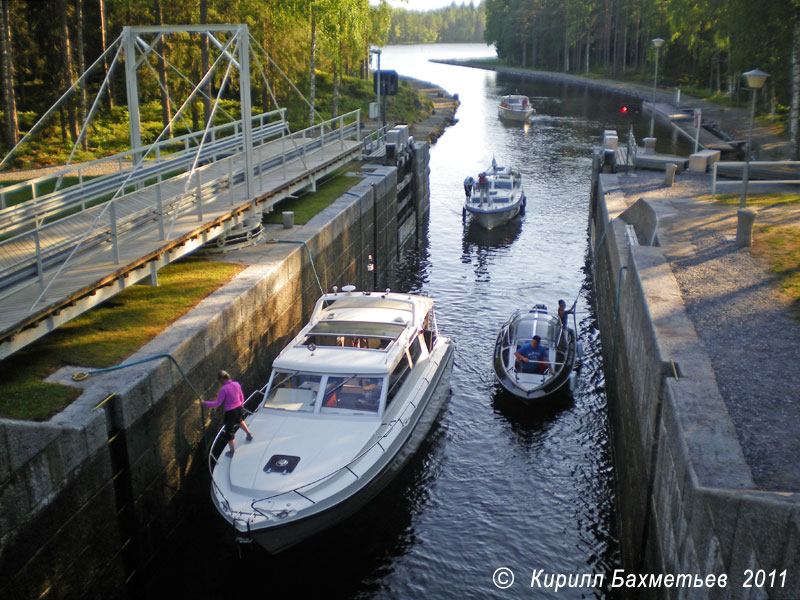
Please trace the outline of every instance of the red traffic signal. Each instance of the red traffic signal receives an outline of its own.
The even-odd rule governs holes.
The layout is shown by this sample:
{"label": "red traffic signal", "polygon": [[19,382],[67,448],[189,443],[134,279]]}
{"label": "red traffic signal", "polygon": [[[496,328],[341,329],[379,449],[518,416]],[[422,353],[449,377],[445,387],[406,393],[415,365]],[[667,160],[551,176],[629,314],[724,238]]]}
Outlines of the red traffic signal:
{"label": "red traffic signal", "polygon": [[629,108],[627,106],[623,106],[619,109],[622,114],[626,114],[629,112]]}

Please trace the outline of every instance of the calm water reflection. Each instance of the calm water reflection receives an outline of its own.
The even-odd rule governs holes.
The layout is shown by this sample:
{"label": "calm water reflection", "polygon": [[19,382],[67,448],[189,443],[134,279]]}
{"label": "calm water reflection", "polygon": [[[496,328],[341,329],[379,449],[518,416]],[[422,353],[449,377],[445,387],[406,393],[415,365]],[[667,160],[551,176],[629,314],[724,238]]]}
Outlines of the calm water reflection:
{"label": "calm water reflection", "polygon": [[[623,98],[582,88],[506,79],[491,72],[426,62],[429,56],[460,57],[490,52],[485,46],[384,48],[381,67],[438,84],[461,97],[457,124],[447,130],[431,150],[431,215],[426,239],[418,251],[408,256],[400,271],[405,289],[427,291],[436,299],[440,329],[456,339],[458,346],[452,381],[452,397],[437,428],[409,468],[370,507],[337,529],[274,559],[252,547],[240,561],[227,531],[202,492],[198,515],[180,543],[202,557],[195,565],[184,565],[188,596],[206,597],[248,593],[282,598],[302,592],[333,598],[606,598],[603,589],[561,590],[530,589],[532,570],[566,574],[609,573],[618,566],[612,469],[598,336],[591,312],[586,260],[591,146],[597,144],[604,128],[627,131],[627,122],[619,111]],[[560,297],[571,303],[577,296],[580,334],[586,353],[578,390],[571,402],[531,416],[501,394],[493,376],[491,358],[496,331],[513,311],[542,301],[553,309]],[[462,179],[487,167],[493,159],[521,170],[528,202],[526,215],[491,233],[461,225]],[[516,90],[531,96],[538,111],[530,127],[504,125],[497,118],[498,96]],[[509,567],[517,577],[511,589],[498,590],[491,581],[497,567]],[[650,122],[636,114],[634,124],[642,136]]]}

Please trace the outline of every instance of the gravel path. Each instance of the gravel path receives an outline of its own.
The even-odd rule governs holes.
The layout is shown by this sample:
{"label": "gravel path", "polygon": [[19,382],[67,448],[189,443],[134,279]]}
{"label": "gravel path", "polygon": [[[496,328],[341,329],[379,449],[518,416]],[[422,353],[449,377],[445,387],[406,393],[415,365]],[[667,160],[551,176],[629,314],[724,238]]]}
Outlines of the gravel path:
{"label": "gravel path", "polygon": [[[685,173],[677,177],[673,188],[660,187],[663,174],[643,172],[632,178],[621,177],[628,202],[644,197],[656,208],[660,217],[659,238],[681,290],[687,312],[711,359],[718,385],[738,434],[742,449],[758,487],[765,490],[800,492],[800,419],[800,326],[791,313],[788,298],[779,291],[775,279],[749,248],[740,248],[734,245],[738,207],[720,205],[698,196],[710,195],[710,176]],[[795,205],[756,209],[756,224],[770,223],[800,227],[800,208]]]}

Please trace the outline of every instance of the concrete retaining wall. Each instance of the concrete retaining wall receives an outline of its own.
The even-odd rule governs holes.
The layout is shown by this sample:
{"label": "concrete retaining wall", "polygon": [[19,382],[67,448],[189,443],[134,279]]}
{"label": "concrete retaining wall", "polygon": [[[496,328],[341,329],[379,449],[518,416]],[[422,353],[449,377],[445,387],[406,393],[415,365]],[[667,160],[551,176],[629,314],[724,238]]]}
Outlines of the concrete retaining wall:
{"label": "concrete retaining wall", "polygon": [[[617,484],[618,520],[625,573],[660,574],[727,575],[727,586],[623,588],[623,596],[631,598],[756,598],[795,599],[800,597],[800,496],[756,490],[705,350],[685,312],[680,290],[660,248],[627,244],[622,214],[627,208],[614,175],[597,174],[591,224],[595,284],[609,396],[609,409]],[[767,574],[765,587],[746,587],[748,570]],[[640,224],[648,221],[647,212],[642,207],[627,214]]]}
{"label": "concrete retaining wall", "polygon": [[[208,486],[200,406],[192,388],[205,398],[214,398],[216,371],[226,368],[249,392],[265,383],[274,357],[304,324],[322,288],[354,284],[361,288],[383,289],[392,285],[399,250],[396,200],[397,170],[393,167],[365,167],[364,180],[301,228],[268,231],[283,241],[257,247],[263,256],[136,353],[127,363],[165,353],[172,355],[188,377],[189,386],[171,360],[162,359],[92,377],[77,385],[69,379],[79,368],[62,369],[52,380],[81,386],[84,391],[77,401],[45,424],[0,420],[0,596],[9,598],[136,597],[137,575],[152,561],[190,507],[198,486]],[[414,169],[427,180],[427,144],[418,144]],[[221,422],[220,411],[205,415],[209,443]],[[427,212],[428,196],[424,193],[417,206]],[[418,194],[427,190],[427,182],[417,181]]]}

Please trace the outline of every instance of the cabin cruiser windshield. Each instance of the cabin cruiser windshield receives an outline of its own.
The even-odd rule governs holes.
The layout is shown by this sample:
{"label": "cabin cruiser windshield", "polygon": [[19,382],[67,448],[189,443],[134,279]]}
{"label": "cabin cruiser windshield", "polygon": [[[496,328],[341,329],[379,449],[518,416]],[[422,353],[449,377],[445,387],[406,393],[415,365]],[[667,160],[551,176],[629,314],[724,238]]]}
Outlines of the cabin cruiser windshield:
{"label": "cabin cruiser windshield", "polygon": [[273,379],[273,384],[264,405],[266,408],[304,412],[314,412],[317,394],[322,377],[316,374],[288,373],[276,372]]}
{"label": "cabin cruiser windshield", "polygon": [[[357,414],[377,414],[379,410],[384,378],[364,375],[328,375],[276,372],[273,385],[264,404],[265,408],[299,412],[352,415]],[[320,388],[324,390],[321,405],[317,401]]]}

